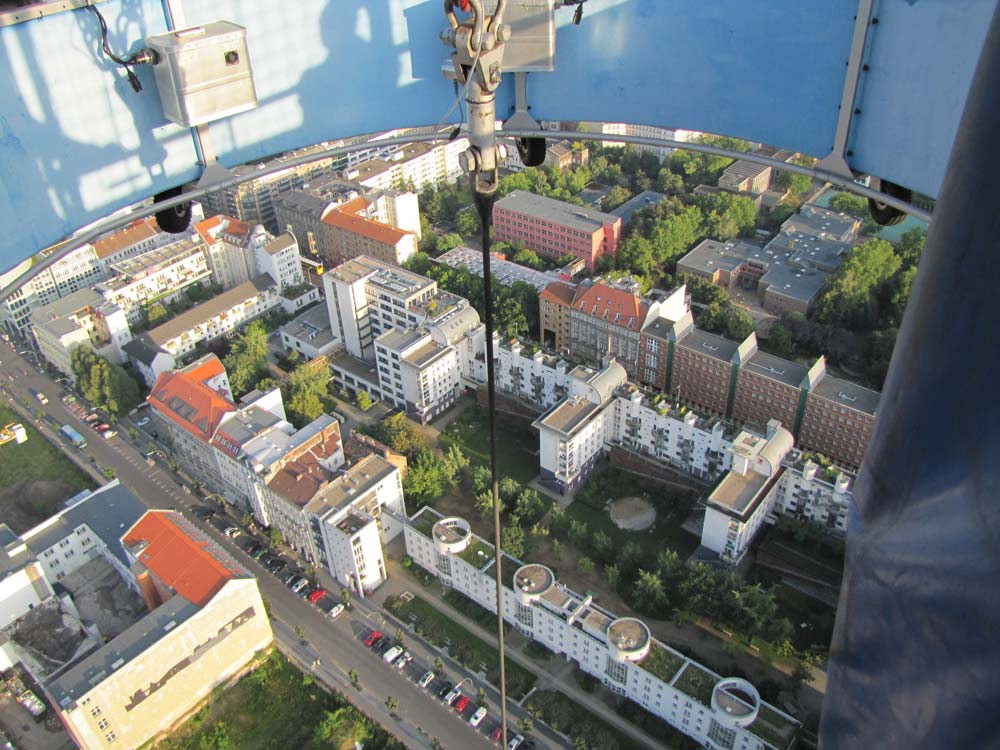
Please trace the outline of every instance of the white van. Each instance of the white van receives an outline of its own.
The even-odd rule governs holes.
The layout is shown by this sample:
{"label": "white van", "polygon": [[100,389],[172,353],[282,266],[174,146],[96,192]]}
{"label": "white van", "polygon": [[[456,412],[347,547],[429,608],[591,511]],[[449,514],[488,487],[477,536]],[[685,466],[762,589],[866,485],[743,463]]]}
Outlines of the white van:
{"label": "white van", "polygon": [[391,664],[402,654],[404,650],[399,646],[393,646],[387,651],[385,653],[382,658],[387,664]]}

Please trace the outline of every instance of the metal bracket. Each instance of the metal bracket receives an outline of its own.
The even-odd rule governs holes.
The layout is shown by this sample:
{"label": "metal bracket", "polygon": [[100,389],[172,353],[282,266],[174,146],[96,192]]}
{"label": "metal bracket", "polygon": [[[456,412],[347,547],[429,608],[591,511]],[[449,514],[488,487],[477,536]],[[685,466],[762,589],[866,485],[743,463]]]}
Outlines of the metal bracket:
{"label": "metal bracket", "polygon": [[868,34],[872,24],[872,15],[874,0],[859,0],[852,43],[846,71],[834,142],[831,152],[817,164],[818,168],[852,179],[854,175],[846,159],[847,144],[854,111]]}
{"label": "metal bracket", "polygon": [[541,130],[540,124],[529,112],[529,107],[527,103],[527,72],[515,72],[514,76],[515,90],[515,106],[513,115],[503,123],[502,130]]}

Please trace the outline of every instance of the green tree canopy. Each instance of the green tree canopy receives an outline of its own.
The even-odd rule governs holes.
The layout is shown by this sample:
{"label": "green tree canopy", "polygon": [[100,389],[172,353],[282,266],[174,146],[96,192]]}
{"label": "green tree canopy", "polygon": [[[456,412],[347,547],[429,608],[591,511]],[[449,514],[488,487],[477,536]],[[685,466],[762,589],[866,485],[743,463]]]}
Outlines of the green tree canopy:
{"label": "green tree canopy", "polygon": [[878,302],[877,295],[880,289],[900,268],[901,260],[890,243],[884,240],[873,239],[854,248],[848,256],[827,281],[824,292],[817,304],[815,318],[820,321],[849,327],[857,330],[871,325],[878,320]]}
{"label": "green tree canopy", "polygon": [[254,321],[248,325],[242,333],[237,336],[228,355],[224,358],[223,363],[227,371],[234,398],[238,399],[255,388],[257,383],[267,372],[268,337],[266,328],[261,321]]}

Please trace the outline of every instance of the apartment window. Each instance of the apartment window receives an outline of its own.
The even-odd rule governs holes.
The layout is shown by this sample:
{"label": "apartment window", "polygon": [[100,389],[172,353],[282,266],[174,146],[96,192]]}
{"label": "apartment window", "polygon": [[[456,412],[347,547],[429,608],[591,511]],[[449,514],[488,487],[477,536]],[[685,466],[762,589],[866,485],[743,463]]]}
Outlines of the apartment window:
{"label": "apartment window", "polygon": [[108,744],[112,744],[116,739],[116,735],[113,730],[108,732],[105,736],[106,736],[106,740]]}
{"label": "apartment window", "polygon": [[95,706],[95,707],[91,709],[91,713],[92,717],[96,718],[102,714],[102,710],[99,706]]}

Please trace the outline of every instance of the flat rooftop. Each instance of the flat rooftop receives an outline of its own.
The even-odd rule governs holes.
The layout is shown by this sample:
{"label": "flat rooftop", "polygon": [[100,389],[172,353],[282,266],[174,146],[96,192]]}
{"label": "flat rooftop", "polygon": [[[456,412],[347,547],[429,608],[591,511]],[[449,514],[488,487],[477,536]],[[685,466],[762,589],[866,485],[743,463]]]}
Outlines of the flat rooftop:
{"label": "flat rooftop", "polygon": [[529,216],[591,234],[603,228],[604,224],[613,224],[619,221],[619,217],[584,207],[549,198],[520,190],[515,190],[495,203],[495,207]]}
{"label": "flat rooftop", "polygon": [[767,482],[768,477],[751,470],[744,475],[733,472],[728,472],[707,498],[707,503],[740,516],[744,514],[761,492]]}
{"label": "flat rooftop", "polygon": [[322,349],[337,340],[331,329],[328,312],[325,305],[318,305],[303,313],[279,329],[282,334],[307,343],[317,349]]}
{"label": "flat rooftop", "polygon": [[609,212],[610,215],[621,217],[623,224],[627,224],[636,212],[656,205],[667,199],[667,195],[650,190],[646,190],[633,197],[617,208]]}
{"label": "flat rooftop", "polygon": [[224,292],[209,300],[194,307],[171,320],[147,332],[148,337],[156,344],[160,345],[233,308],[256,297],[269,289],[276,289],[276,284],[269,274],[260,274],[252,279]]}
{"label": "flat rooftop", "polygon": [[188,238],[183,238],[160,247],[149,250],[137,256],[131,257],[114,264],[112,268],[121,275],[128,277],[129,281],[116,285],[121,286],[143,277],[149,276],[175,263],[180,262],[194,255],[202,252],[202,243],[194,241]]}
{"label": "flat rooftop", "polygon": [[790,264],[786,261],[775,261],[768,266],[768,270],[760,279],[760,286],[767,286],[767,294],[777,294],[809,304],[816,297],[829,275],[826,271],[815,269],[807,269]]}
{"label": "flat rooftop", "polygon": [[601,408],[601,406],[581,397],[560,403],[536,422],[539,426],[543,426],[568,436],[588,422],[592,415]]}
{"label": "flat rooftop", "polygon": [[753,373],[782,383],[796,388],[800,387],[808,372],[809,368],[788,360],[783,359],[761,351],[756,351],[742,367]]}
{"label": "flat rooftop", "polygon": [[415,349],[407,353],[402,359],[420,370],[448,353],[450,347],[444,347],[433,340],[429,340]]}
{"label": "flat rooftop", "polygon": [[[491,274],[505,285],[510,285],[517,281],[531,284],[539,293],[552,282],[558,280],[558,275],[533,269],[499,257],[495,254],[491,257],[490,266]],[[465,268],[479,277],[483,277],[483,260],[481,252],[465,247],[457,247],[433,259],[436,262],[456,268]]]}
{"label": "flat rooftop", "polygon": [[614,644],[623,650],[636,650],[643,647],[650,640],[650,633],[648,627],[638,620],[633,618],[622,618],[613,622],[608,629],[607,634],[608,642]]}
{"label": "flat rooftop", "polygon": [[704,356],[708,356],[721,361],[730,363],[740,344],[723,337],[694,328],[678,342],[678,346]]}
{"label": "flat rooftop", "polygon": [[338,476],[320,490],[317,496],[307,504],[306,509],[311,513],[322,516],[338,510],[362,498],[383,480],[398,469],[377,455],[372,454],[364,458]]}
{"label": "flat rooftop", "polygon": [[839,378],[827,375],[810,391],[816,395],[852,409],[873,415],[877,412],[881,394],[877,391],[872,390]]}
{"label": "flat rooftop", "polygon": [[532,594],[539,593],[549,588],[554,582],[554,577],[551,571],[545,566],[533,563],[523,566],[515,572],[515,584],[516,588],[525,593]]}
{"label": "flat rooftop", "polygon": [[722,242],[712,239],[705,239],[678,261],[679,273],[687,269],[707,274],[711,274],[718,270],[730,272],[744,264],[750,258],[761,252],[761,248],[738,240],[731,240],[727,242]]}

